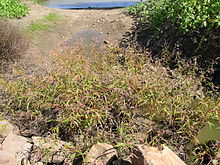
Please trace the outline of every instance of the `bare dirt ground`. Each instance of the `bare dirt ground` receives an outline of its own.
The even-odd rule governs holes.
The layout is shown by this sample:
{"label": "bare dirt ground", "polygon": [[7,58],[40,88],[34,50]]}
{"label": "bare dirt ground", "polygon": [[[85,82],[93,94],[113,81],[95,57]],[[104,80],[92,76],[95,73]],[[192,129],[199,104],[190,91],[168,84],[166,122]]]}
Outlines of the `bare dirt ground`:
{"label": "bare dirt ground", "polygon": [[[74,46],[75,40],[78,40],[77,36],[81,36],[87,39],[93,40],[91,37],[97,36],[98,42],[103,45],[110,44],[116,44],[131,27],[133,22],[132,19],[124,14],[125,9],[96,10],[67,10],[53,9],[31,3],[27,3],[30,9],[30,13],[27,16],[17,20],[12,20],[14,24],[19,26],[24,29],[38,20],[46,16],[50,13],[55,13],[63,17],[62,19],[56,22],[56,25],[48,31],[42,31],[36,34],[38,39],[30,38],[30,45],[27,52],[23,57],[19,65],[23,65],[28,71],[33,72],[37,69],[41,68],[44,69],[50,69],[52,64],[50,59],[53,51],[64,48],[61,46],[68,42],[68,46]],[[84,46],[89,43],[85,41]],[[87,49],[91,49],[88,46]],[[91,50],[87,50],[88,52]]]}

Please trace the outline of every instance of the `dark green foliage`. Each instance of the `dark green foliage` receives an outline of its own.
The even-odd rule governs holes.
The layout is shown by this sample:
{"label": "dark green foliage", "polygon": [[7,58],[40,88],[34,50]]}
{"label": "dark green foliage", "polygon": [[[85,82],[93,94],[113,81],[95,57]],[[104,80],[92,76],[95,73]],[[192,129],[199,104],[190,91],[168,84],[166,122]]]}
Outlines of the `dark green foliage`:
{"label": "dark green foliage", "polygon": [[0,17],[15,18],[20,18],[24,16],[28,13],[28,7],[21,3],[20,0],[0,0]]}
{"label": "dark green foliage", "polygon": [[[129,11],[135,16],[138,23],[134,29],[129,40],[134,41],[141,50],[148,49],[154,57],[159,57],[165,60],[166,65],[172,68],[178,67],[179,63],[183,60],[191,61],[193,59],[197,59],[196,62],[200,68],[209,72],[207,74],[212,81],[216,84],[220,84],[220,80],[218,75],[220,71],[219,63],[220,53],[220,48],[219,44],[220,40],[219,36],[220,34],[220,1],[214,0],[155,0],[144,3],[140,3],[135,7],[130,7]],[[210,68],[214,68],[214,70],[210,70]]]}
{"label": "dark green foliage", "polygon": [[204,29],[211,30],[218,27],[220,24],[220,1],[214,0],[158,0],[154,0],[147,3],[140,3],[135,7],[129,8],[130,12],[134,14],[139,16],[139,20],[143,23],[148,23],[157,30],[163,30],[162,26],[168,22],[175,25],[178,29],[185,33],[194,30]]}

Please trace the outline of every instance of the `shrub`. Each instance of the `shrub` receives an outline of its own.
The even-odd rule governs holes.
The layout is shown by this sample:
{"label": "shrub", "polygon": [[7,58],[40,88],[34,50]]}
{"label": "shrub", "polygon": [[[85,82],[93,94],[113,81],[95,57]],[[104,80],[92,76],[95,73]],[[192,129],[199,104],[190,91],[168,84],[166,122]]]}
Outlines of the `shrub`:
{"label": "shrub", "polygon": [[16,60],[23,54],[27,47],[27,41],[25,36],[21,30],[17,27],[15,27],[11,24],[5,19],[0,19],[0,60],[0,65],[1,67],[5,66],[11,62],[13,62]]}
{"label": "shrub", "polygon": [[[128,54],[118,56],[111,54],[95,58],[94,60],[88,59],[76,53],[68,51],[63,55],[58,55],[56,60],[60,66],[56,71],[52,71],[45,75],[37,77],[27,76],[23,75],[22,79],[13,82],[7,81],[2,83],[9,96],[7,106],[3,108],[12,111],[17,119],[21,113],[28,113],[35,117],[30,117],[31,123],[40,118],[38,127],[45,126],[42,130],[55,133],[65,140],[70,140],[77,146],[79,143],[75,137],[83,137],[80,142],[82,150],[86,150],[90,145],[98,141],[107,141],[114,144],[123,143],[127,144],[137,142],[138,144],[141,140],[133,136],[137,133],[142,132],[148,136],[146,143],[150,143],[155,145],[159,143],[164,143],[178,150],[178,147],[193,141],[198,132],[209,118],[215,118],[219,119],[219,98],[211,98],[197,93],[197,91],[200,80],[193,75],[182,75],[177,72],[175,78],[169,75],[158,61],[154,68],[146,55]],[[149,119],[163,125],[156,134],[151,127],[147,126],[144,119]],[[41,124],[43,119],[45,124]],[[29,121],[24,119],[27,123]]]}
{"label": "shrub", "polygon": [[21,3],[20,0],[1,0],[0,3],[0,17],[15,18],[20,18],[24,16],[28,13],[28,7]]}
{"label": "shrub", "polygon": [[210,31],[220,26],[220,2],[215,0],[190,0],[192,1],[186,0],[155,0],[147,3],[140,3],[135,7],[129,8],[130,12],[139,16],[142,23],[148,23],[157,30],[163,30],[164,24],[169,23],[173,24],[180,30],[185,33],[194,30],[207,29],[205,30]]}
{"label": "shrub", "polygon": [[[219,54],[220,46],[219,48],[220,16],[220,1],[212,0],[155,0],[144,3],[140,3],[135,7],[130,7],[129,12],[135,15],[138,23],[129,37],[129,41],[133,41],[136,43],[128,46],[138,45],[142,50],[148,49],[154,57],[159,57],[163,59],[167,58],[166,64],[167,64],[172,68],[178,67],[178,63],[183,60],[191,61],[193,59],[197,59],[197,63],[201,70],[209,71],[212,70],[211,72],[207,73],[216,84],[220,84],[219,75]],[[168,52],[168,56],[164,58],[164,51]],[[209,68],[215,68],[214,70]]]}

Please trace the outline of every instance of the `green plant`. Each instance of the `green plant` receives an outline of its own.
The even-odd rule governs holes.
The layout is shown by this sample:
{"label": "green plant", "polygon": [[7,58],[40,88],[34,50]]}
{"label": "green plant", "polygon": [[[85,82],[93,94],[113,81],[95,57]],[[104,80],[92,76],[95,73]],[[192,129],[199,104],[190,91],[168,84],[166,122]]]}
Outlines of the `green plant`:
{"label": "green plant", "polygon": [[27,29],[27,31],[31,34],[33,34],[40,31],[50,31],[61,18],[61,16],[56,13],[50,12],[52,13],[50,13],[42,18],[43,19],[40,19],[30,25]]}
{"label": "green plant", "polygon": [[175,25],[180,30],[185,33],[193,30],[206,29],[209,31],[213,29],[213,28],[217,28],[220,24],[220,2],[215,0],[190,0],[192,1],[184,0],[155,0],[147,3],[140,3],[135,7],[130,7],[129,10],[132,14],[138,15],[139,19],[142,23],[148,23],[157,30],[163,30],[164,23],[170,23]]}
{"label": "green plant", "polygon": [[[31,117],[31,121],[36,120],[44,131],[55,133],[64,140],[72,141],[79,148],[84,151],[97,141],[102,142],[109,142],[115,145],[119,150],[123,151],[122,146],[130,146],[129,144],[141,142],[135,136],[136,133],[142,132],[149,137],[142,141],[155,145],[165,143],[173,148],[177,149],[181,146],[185,148],[187,143],[192,142],[195,137],[209,118],[214,118],[219,119],[219,98],[214,98],[196,93],[201,80],[193,72],[181,76],[181,72],[176,71],[177,76],[173,78],[168,75],[166,70],[161,66],[160,62],[156,62],[156,67],[152,66],[149,57],[144,55],[132,54],[121,55],[117,57],[114,53],[110,53],[104,56],[99,56],[93,59],[89,59],[72,50],[68,50],[61,55],[57,55],[56,60],[58,66],[57,70],[48,73],[44,75],[35,77],[24,75],[19,75],[22,79],[14,81],[3,81],[4,88],[8,95],[8,104],[3,109],[11,111],[18,118],[24,112],[37,117]],[[162,124],[161,126],[150,127],[145,123],[146,118]],[[179,141],[183,141],[184,145],[180,144]],[[37,120],[40,118],[44,120]]]}
{"label": "green plant", "polygon": [[[154,0],[152,1],[148,1],[144,3],[138,3],[137,6],[128,8],[128,9],[135,17],[137,24],[135,24],[134,31],[130,37],[129,41],[134,41],[139,45],[137,47],[142,50],[146,49],[151,52],[152,56],[157,58],[166,59],[165,65],[175,69],[181,61],[192,61],[196,59],[197,67],[199,68],[198,75],[202,70],[207,72],[207,79],[214,82],[216,85],[220,83],[218,76],[219,64],[219,44],[220,16],[220,2],[215,0]],[[133,48],[133,44],[127,44]],[[215,71],[211,71],[211,68],[215,68]]]}
{"label": "green plant", "polygon": [[15,18],[20,18],[24,16],[28,13],[28,7],[20,2],[20,0],[1,0],[0,3],[0,17]]}
{"label": "green plant", "polygon": [[46,0],[27,0],[35,4],[43,5]]}

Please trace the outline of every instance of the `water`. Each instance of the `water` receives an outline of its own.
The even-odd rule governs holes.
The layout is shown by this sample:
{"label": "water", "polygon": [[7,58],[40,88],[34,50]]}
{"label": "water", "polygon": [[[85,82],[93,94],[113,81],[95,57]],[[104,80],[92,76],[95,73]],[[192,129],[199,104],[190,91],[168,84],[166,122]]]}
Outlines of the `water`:
{"label": "water", "polygon": [[81,50],[85,56],[90,57],[94,55],[101,54],[99,53],[103,52],[103,45],[105,40],[104,39],[102,35],[98,31],[94,30],[83,30],[78,32],[73,35],[72,36],[69,40],[65,41],[64,46],[69,47],[77,47],[81,48]]}
{"label": "water", "polygon": [[42,2],[42,4],[48,7],[52,8],[69,9],[78,9],[95,8],[114,8],[125,7],[137,5],[135,4],[141,1],[139,0],[46,0]]}

